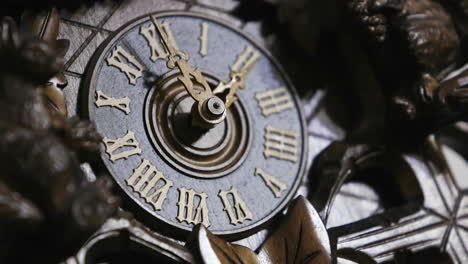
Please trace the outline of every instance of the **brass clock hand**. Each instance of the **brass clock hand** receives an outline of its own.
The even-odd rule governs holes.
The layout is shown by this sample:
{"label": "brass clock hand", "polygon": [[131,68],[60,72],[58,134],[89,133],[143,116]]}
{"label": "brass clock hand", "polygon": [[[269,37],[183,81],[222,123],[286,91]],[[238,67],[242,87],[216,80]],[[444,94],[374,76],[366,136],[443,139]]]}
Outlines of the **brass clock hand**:
{"label": "brass clock hand", "polygon": [[[199,69],[193,69],[188,63],[190,56],[174,47],[162,27],[158,22],[155,16],[151,16],[151,19],[156,29],[162,40],[163,45],[165,46],[169,54],[167,64],[168,68],[172,69],[178,67],[182,75],[177,79],[182,83],[186,90],[196,102],[192,109],[192,124],[195,126],[207,129],[213,128],[224,120],[226,116],[226,110],[224,102],[221,99],[214,95],[208,83]],[[203,91],[195,90],[192,78],[203,87]]]}
{"label": "brass clock hand", "polygon": [[213,93],[217,95],[223,93],[227,90],[229,90],[229,93],[227,94],[225,102],[226,108],[228,108],[238,99],[235,95],[237,91],[238,88],[245,88],[244,76],[241,74],[232,71],[230,75],[231,79],[228,83],[225,83],[221,81],[213,92]]}
{"label": "brass clock hand", "polygon": [[251,70],[255,64],[254,63],[250,63],[244,68],[239,72],[235,71],[231,71],[230,75],[231,79],[228,83],[220,82],[213,92],[216,95],[223,93],[229,89],[229,92],[226,97],[225,104],[228,109],[234,102],[238,100],[236,93],[239,88],[244,89],[245,87],[245,77]]}
{"label": "brass clock hand", "polygon": [[[156,28],[156,29],[162,40],[163,45],[164,45],[169,53],[169,57],[168,59],[167,66],[171,69],[178,67],[180,71],[183,76],[179,77],[178,80],[182,82],[187,91],[191,96],[197,103],[202,104],[209,98],[213,97],[212,91],[208,83],[201,73],[199,69],[194,69],[187,63],[190,59],[189,55],[175,48],[170,41],[166,33],[162,27],[158,22],[154,16],[151,16],[152,21]],[[193,80],[192,82],[192,77],[203,87],[203,91],[195,90]]]}

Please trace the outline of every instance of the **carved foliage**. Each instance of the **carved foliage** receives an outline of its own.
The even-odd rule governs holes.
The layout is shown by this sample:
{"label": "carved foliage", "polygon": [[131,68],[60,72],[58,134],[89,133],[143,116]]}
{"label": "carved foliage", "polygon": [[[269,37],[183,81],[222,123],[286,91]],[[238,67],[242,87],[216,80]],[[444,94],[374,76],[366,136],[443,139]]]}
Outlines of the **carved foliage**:
{"label": "carved foliage", "polygon": [[330,257],[328,253],[328,240],[325,228],[324,228],[318,215],[313,208],[304,198],[300,197],[295,200],[290,207],[288,213],[283,218],[279,226],[266,241],[257,253],[243,246],[232,244],[214,235],[202,226],[197,226],[194,232],[194,236],[193,242],[189,246],[200,259],[201,263],[282,263],[286,264],[291,263],[330,263]]}

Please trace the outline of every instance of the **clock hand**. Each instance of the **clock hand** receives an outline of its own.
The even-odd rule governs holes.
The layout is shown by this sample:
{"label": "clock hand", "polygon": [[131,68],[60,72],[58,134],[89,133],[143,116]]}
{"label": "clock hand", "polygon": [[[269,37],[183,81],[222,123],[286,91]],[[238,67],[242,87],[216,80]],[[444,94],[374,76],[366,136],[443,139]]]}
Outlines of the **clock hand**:
{"label": "clock hand", "polygon": [[228,108],[238,99],[235,95],[238,88],[245,88],[244,76],[241,74],[232,71],[230,75],[231,79],[228,83],[225,83],[221,81],[213,92],[213,93],[217,95],[223,93],[227,90],[229,90],[229,92],[226,97],[225,102],[226,108]]}
{"label": "clock hand", "polygon": [[[162,40],[163,45],[165,46],[169,54],[167,66],[171,69],[178,67],[182,76],[178,77],[178,80],[182,83],[186,90],[196,102],[192,108],[192,125],[206,129],[209,129],[224,121],[226,117],[226,110],[224,102],[221,99],[214,95],[208,83],[199,69],[193,69],[188,63],[190,56],[173,46],[164,30],[155,17],[151,15],[151,19],[156,29]],[[194,84],[192,80],[193,79],[204,88],[202,91],[194,89]]]}
{"label": "clock hand", "polygon": [[246,75],[250,72],[254,65],[255,64],[249,64],[243,69],[239,72],[235,71],[231,71],[230,75],[231,79],[228,83],[225,83],[221,81],[213,92],[216,95],[223,93],[227,90],[229,89],[229,92],[226,97],[226,108],[229,108],[234,102],[238,100],[236,93],[239,88],[244,89],[245,87],[245,79]]}
{"label": "clock hand", "polygon": [[[191,96],[197,103],[202,104],[207,100],[213,96],[212,91],[208,83],[201,73],[199,69],[193,69],[188,63],[190,56],[187,54],[175,48],[171,43],[166,33],[158,22],[154,16],[151,16],[152,21],[156,28],[156,29],[162,40],[163,45],[164,45],[169,53],[169,58],[167,64],[168,68],[172,69],[178,67],[182,75],[178,79],[184,86],[187,91]],[[203,87],[203,91],[195,90],[193,80],[192,82],[192,77]]]}

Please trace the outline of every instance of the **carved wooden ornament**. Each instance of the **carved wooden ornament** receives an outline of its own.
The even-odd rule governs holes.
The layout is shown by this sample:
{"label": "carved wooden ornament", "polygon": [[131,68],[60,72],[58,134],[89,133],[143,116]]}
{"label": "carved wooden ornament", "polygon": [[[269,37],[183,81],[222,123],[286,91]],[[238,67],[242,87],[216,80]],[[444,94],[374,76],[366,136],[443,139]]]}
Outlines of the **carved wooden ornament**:
{"label": "carved wooden ornament", "polygon": [[288,213],[282,218],[279,227],[275,230],[261,247],[257,253],[246,247],[238,245],[232,244],[213,234],[201,225],[198,225],[194,230],[192,243],[188,246],[195,251],[194,254],[199,256],[201,263],[211,264],[240,263],[256,263],[260,264],[273,263],[279,263],[290,264],[297,263],[314,264],[331,263],[331,259],[329,253],[329,243],[326,231],[317,213],[310,203],[303,197],[299,197],[290,205]]}

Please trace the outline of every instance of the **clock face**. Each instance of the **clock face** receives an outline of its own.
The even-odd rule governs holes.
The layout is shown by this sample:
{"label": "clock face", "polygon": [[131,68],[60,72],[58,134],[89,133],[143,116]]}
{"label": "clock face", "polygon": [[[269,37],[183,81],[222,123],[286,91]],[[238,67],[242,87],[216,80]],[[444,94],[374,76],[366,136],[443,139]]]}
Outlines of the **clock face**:
{"label": "clock face", "polygon": [[[228,25],[206,16],[190,13],[160,13],[155,15],[160,26],[158,30],[149,16],[143,17],[123,27],[108,41],[94,59],[85,84],[85,110],[103,137],[102,158],[109,172],[134,205],[152,217],[145,219],[150,226],[165,223],[180,230],[190,231],[197,224],[203,224],[216,234],[242,236],[254,231],[283,209],[295,194],[303,176],[307,153],[305,127],[297,98],[293,88],[285,75],[268,53],[253,41]],[[170,45],[189,55],[188,65],[194,69],[198,68],[211,89],[215,90],[220,84],[228,84],[232,77],[231,72],[241,72],[247,69],[243,87],[238,89],[230,106],[226,107],[222,121],[209,128],[197,126],[194,121],[193,108],[196,102],[183,84],[186,77],[177,67],[168,68],[169,49],[161,37],[159,29],[163,31]],[[194,84],[194,91],[201,91],[204,87],[191,75],[191,80]],[[208,103],[207,107],[216,112],[217,105]],[[226,101],[225,94],[220,96],[221,102]]]}

